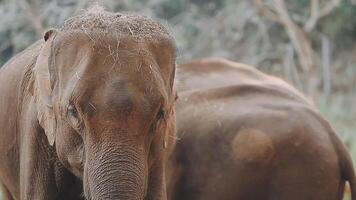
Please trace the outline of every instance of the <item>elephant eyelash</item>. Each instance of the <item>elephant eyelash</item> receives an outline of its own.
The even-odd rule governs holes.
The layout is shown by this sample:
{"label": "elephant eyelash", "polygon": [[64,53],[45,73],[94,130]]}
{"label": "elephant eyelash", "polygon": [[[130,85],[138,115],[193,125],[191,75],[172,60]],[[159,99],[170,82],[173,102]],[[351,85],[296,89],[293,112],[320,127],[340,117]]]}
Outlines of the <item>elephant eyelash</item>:
{"label": "elephant eyelash", "polygon": [[163,108],[160,108],[157,114],[157,120],[160,120],[165,118],[165,110],[164,112]]}
{"label": "elephant eyelash", "polygon": [[150,131],[148,131],[152,134],[156,133],[156,131],[157,127],[161,124],[161,120],[165,118],[165,112],[163,108],[161,107],[158,111],[156,115],[156,119],[152,124],[150,128]]}
{"label": "elephant eyelash", "polygon": [[69,122],[76,131],[80,131],[82,127],[81,126],[81,122],[79,117],[79,113],[74,104],[70,104],[67,108],[67,115]]}
{"label": "elephant eyelash", "polygon": [[180,98],[179,97],[177,93],[176,91],[174,101],[176,101]]}
{"label": "elephant eyelash", "polygon": [[74,105],[72,104],[68,106],[67,109],[67,114],[71,117],[78,118],[78,112]]}

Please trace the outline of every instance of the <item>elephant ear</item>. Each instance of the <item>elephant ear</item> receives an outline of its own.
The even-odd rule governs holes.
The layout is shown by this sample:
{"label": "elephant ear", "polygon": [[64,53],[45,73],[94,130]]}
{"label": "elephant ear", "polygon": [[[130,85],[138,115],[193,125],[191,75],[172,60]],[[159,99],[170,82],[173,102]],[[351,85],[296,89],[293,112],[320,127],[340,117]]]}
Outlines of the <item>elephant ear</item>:
{"label": "elephant ear", "polygon": [[54,38],[57,33],[57,30],[50,30],[45,33],[44,37],[44,41],[45,41],[42,45],[41,49],[36,61],[35,67],[33,68],[34,74],[34,93],[37,110],[37,118],[41,127],[43,128],[47,137],[48,141],[51,146],[54,144],[55,138],[56,121],[54,113],[52,101],[51,96],[52,91],[50,78],[51,78],[49,71],[49,67],[52,43]]}

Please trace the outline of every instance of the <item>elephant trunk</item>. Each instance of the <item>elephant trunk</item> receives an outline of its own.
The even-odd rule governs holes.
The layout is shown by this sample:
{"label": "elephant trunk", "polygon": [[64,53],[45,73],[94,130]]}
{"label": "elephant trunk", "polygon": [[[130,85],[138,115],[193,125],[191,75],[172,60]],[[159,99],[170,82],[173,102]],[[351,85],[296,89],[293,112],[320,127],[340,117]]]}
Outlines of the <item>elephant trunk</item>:
{"label": "elephant trunk", "polygon": [[97,152],[94,156],[87,158],[84,173],[84,190],[86,199],[97,200],[143,200],[146,194],[147,175],[145,154],[132,146],[124,145],[126,146],[115,147],[115,149],[111,148]]}

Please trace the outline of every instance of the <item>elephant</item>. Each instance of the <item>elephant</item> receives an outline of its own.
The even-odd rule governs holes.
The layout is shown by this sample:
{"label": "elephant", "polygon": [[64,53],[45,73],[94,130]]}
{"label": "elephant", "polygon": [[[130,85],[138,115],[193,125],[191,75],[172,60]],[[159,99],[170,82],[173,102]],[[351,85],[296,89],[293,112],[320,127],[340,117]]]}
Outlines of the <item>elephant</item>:
{"label": "elephant", "polygon": [[321,115],[311,101],[295,88],[278,78],[263,73],[253,67],[220,58],[202,58],[178,65],[177,76],[177,90],[180,96],[176,106],[177,128],[177,139],[176,146],[168,161],[167,172],[168,199],[173,200],[221,200],[342,200],[345,182],[349,182],[352,194],[352,200],[356,199],[355,175],[351,157],[331,126]]}
{"label": "elephant", "polygon": [[62,26],[48,30],[41,39],[8,61],[0,70],[0,186],[5,200],[52,200],[61,199],[120,200],[166,200],[165,163],[174,145],[175,125],[175,113],[174,108],[176,93],[173,87],[175,72],[176,49],[174,39],[164,26],[150,18],[135,14],[124,14],[110,12],[99,6],[94,6],[66,20]]}

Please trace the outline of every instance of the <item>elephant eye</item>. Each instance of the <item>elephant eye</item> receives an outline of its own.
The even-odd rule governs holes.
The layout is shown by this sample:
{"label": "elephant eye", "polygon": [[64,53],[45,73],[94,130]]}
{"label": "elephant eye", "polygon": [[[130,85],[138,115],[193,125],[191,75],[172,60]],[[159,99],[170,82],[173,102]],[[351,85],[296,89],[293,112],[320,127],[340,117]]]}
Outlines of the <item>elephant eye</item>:
{"label": "elephant eye", "polygon": [[176,91],[174,101],[177,101],[179,98],[178,93]]}
{"label": "elephant eye", "polygon": [[160,120],[164,118],[165,116],[165,112],[162,108],[158,111],[157,116],[157,120]]}
{"label": "elephant eye", "polygon": [[81,124],[80,122],[78,110],[76,108],[73,104],[70,104],[67,108],[67,116],[69,120],[73,127],[74,128],[77,130],[79,130],[81,128]]}
{"label": "elephant eye", "polygon": [[77,110],[74,105],[72,105],[72,104],[68,106],[67,110],[67,114],[71,117],[77,118],[78,117],[78,113]]}
{"label": "elephant eye", "polygon": [[156,119],[152,125],[151,128],[150,133],[154,134],[156,131],[158,125],[159,127],[159,123],[160,124],[162,119],[164,119],[165,115],[165,110],[164,112],[163,108],[160,108],[157,113],[156,115]]}

